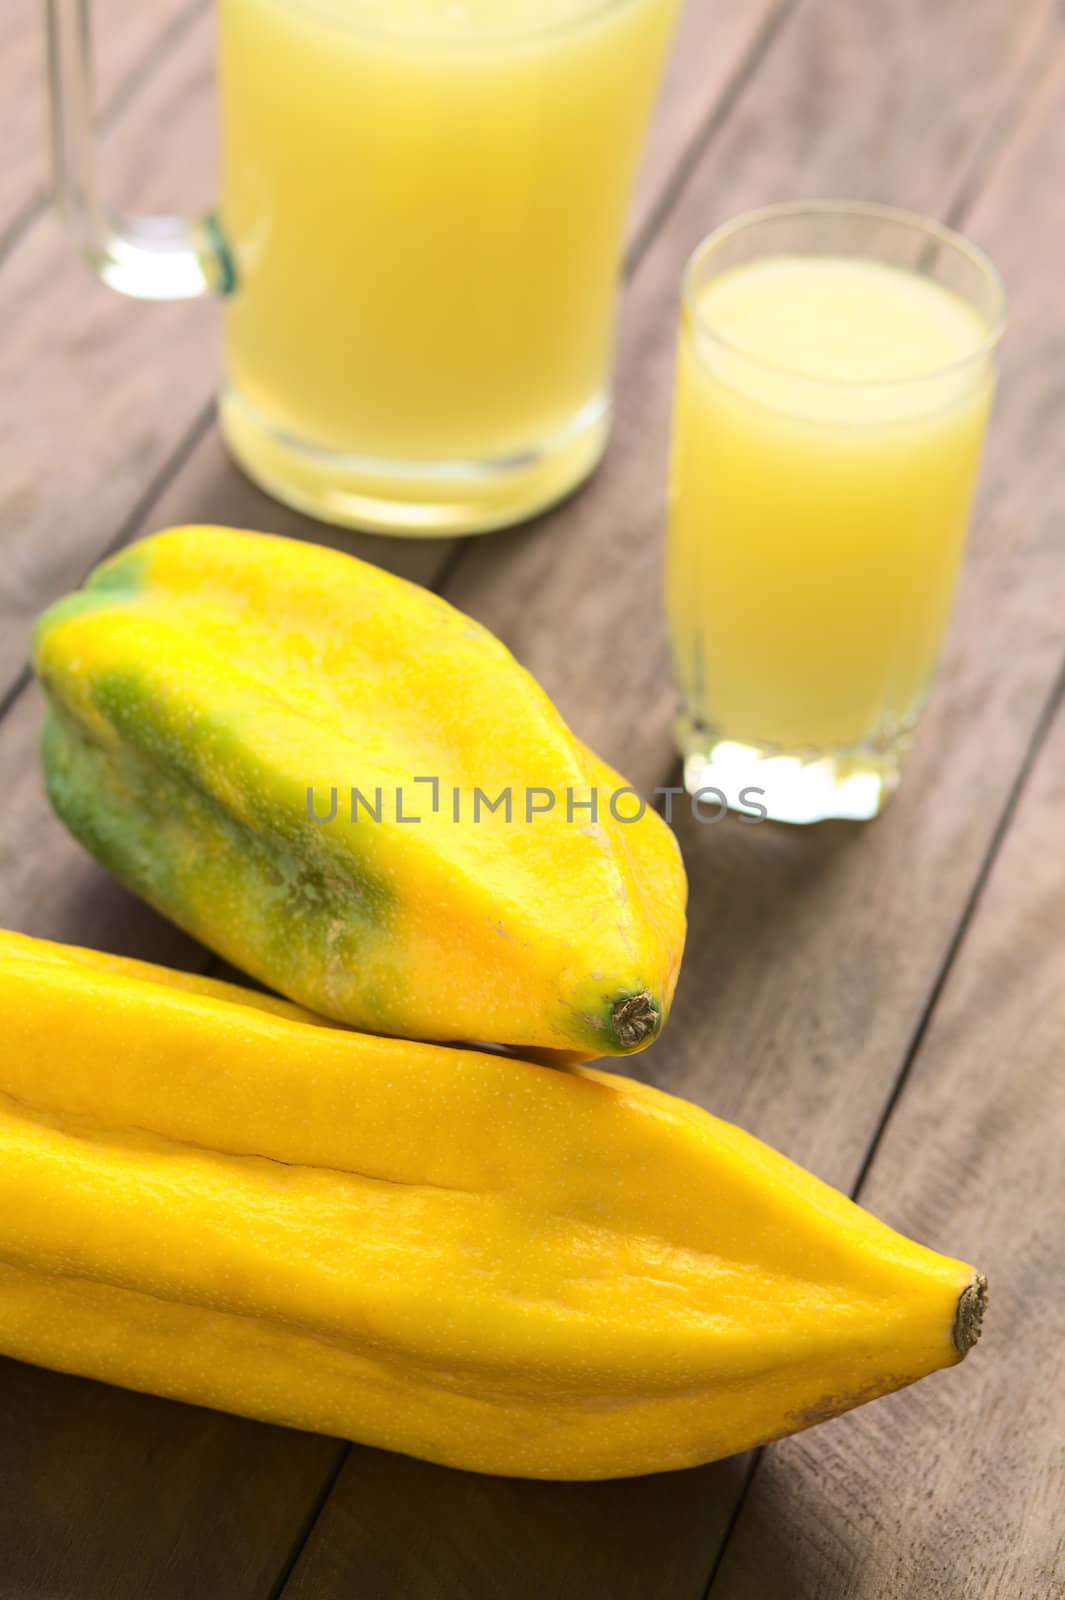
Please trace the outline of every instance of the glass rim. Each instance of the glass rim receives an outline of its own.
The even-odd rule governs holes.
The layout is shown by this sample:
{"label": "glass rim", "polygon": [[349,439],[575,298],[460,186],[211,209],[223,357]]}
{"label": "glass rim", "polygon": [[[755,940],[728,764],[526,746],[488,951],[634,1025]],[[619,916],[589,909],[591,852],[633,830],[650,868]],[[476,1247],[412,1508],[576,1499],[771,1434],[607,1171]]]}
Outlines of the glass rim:
{"label": "glass rim", "polygon": [[409,48],[442,47],[467,50],[493,47],[519,42],[532,42],[564,35],[610,13],[635,4],[635,0],[588,0],[575,15],[545,21],[533,21],[526,25],[510,29],[494,27],[464,34],[434,27],[430,30],[412,28],[408,30],[387,21],[375,22],[355,17],[347,18],[328,0],[274,0],[283,9],[294,9],[354,36]]}
{"label": "glass rim", "polygon": [[[696,246],[686,264],[682,281],[682,307],[697,332],[752,367],[827,390],[883,390],[903,388],[950,376],[991,357],[1003,336],[1006,314],[1006,292],[1003,278],[986,252],[954,228],[916,212],[877,202],[825,199],[775,203],[743,212],[711,231]],[[856,217],[908,227],[969,261],[990,287],[994,309],[985,335],[967,355],[907,376],[859,379],[816,376],[755,355],[723,336],[700,310],[694,284],[699,270],[714,250],[759,223],[803,217],[845,217]],[[876,255],[861,259],[882,260]],[[972,304],[970,295],[963,298]]]}

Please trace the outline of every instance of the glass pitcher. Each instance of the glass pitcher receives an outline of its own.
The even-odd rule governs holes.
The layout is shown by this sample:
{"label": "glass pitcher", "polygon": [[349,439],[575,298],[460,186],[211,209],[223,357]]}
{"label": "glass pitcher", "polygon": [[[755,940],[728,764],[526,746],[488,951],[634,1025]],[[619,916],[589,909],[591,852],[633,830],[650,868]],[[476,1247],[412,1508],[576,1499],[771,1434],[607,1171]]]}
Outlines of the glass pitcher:
{"label": "glass pitcher", "polygon": [[217,294],[226,298],[221,427],[232,455],[255,481],[279,499],[328,521],[406,535],[475,533],[522,520],[565,495],[593,470],[605,446],[610,417],[610,368],[623,226],[632,182],[679,0],[219,0],[222,185],[218,211],[198,221],[119,216],[103,208],[94,184],[86,0],[49,0],[59,198],[78,244],[104,282],[123,293],[153,300]]}

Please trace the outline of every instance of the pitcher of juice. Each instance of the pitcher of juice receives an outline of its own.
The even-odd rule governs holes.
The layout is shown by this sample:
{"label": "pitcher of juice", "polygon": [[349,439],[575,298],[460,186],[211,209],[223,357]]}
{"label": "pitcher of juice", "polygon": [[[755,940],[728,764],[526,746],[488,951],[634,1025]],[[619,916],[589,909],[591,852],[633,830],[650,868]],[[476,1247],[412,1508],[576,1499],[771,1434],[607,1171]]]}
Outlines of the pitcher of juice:
{"label": "pitcher of juice", "polygon": [[592,472],[604,448],[610,420],[611,355],[623,224],[634,173],[679,0],[219,0],[223,194],[217,212],[199,221],[112,215],[98,201],[93,172],[85,0],[49,0],[58,194],[78,244],[105,283],[134,297],[160,299],[218,295],[225,297],[225,378],[219,404],[222,430],[232,455],[254,480],[277,498],[328,521],[411,536],[483,531],[523,519],[562,497]]}

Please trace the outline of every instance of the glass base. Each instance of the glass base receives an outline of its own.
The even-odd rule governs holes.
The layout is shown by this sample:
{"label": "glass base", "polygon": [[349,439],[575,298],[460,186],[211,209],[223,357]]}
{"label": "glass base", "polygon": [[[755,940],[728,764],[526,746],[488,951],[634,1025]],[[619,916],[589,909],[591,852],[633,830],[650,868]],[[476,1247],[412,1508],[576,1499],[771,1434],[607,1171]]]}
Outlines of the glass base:
{"label": "glass base", "polygon": [[725,739],[717,730],[697,726],[682,713],[677,719],[677,744],[684,761],[684,783],[689,795],[711,790],[705,797],[708,807],[723,804],[754,819],[806,824],[832,819],[867,820],[877,816],[899,784],[902,761],[910,740],[910,730],[889,739],[874,739],[852,746],[819,750],[783,751],[775,747]]}
{"label": "glass base", "polygon": [[563,427],[530,451],[485,461],[389,461],[326,450],[278,431],[230,386],[223,391],[219,404],[221,431],[231,455],[252,480],[274,498],[325,522],[364,530],[411,537],[445,536],[484,533],[524,521],[566,497],[593,472],[605,450],[611,419],[610,394],[598,395]]}

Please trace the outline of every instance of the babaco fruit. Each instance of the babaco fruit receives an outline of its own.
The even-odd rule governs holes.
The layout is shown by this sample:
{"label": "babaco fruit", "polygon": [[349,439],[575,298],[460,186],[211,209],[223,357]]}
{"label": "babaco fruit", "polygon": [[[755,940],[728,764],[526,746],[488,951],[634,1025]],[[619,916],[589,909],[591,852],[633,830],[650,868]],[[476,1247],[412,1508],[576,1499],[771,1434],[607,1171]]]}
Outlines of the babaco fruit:
{"label": "babaco fruit", "polygon": [[687,1467],[790,1433],[959,1361],[978,1335],[986,1285],[971,1268],[909,1241],[747,1134],[657,1090],[584,1066],[559,1069],[459,1048],[360,1035],[253,992],[97,954],[0,934],[0,1353],[138,1389],[336,1435],[481,1472],[553,1478],[605,1478]]}
{"label": "babaco fruit", "polygon": [[474,1040],[593,1056],[638,1050],[655,1038],[669,1010],[685,939],[685,877],[674,837],[662,819],[576,739],[541,688],[491,633],[428,591],[345,554],[283,538],[192,526],[155,535],[103,563],[80,591],[53,606],[38,623],[34,662],[51,704],[42,752],[50,802],[76,837],[130,887],[233,964],[301,1004],[360,1029],[426,1040]]}

